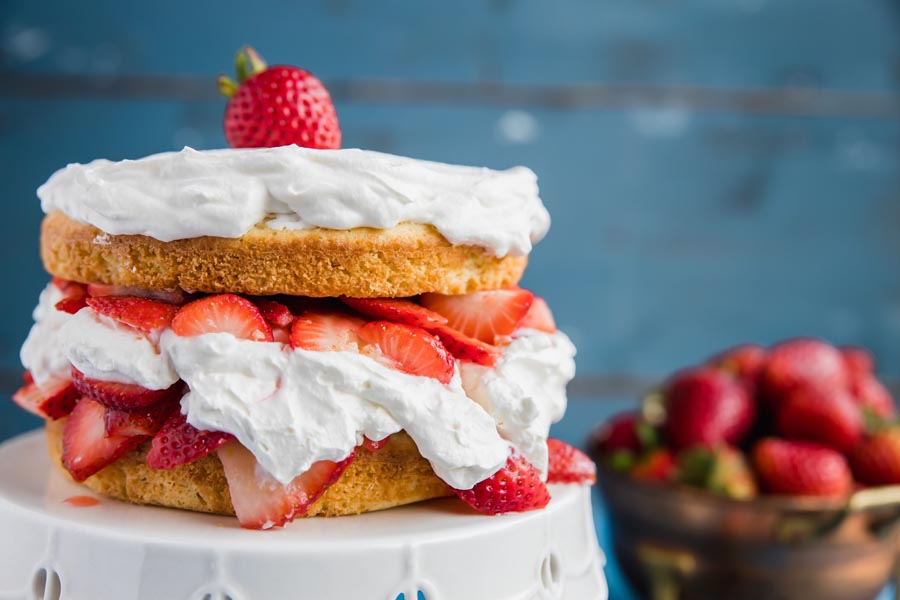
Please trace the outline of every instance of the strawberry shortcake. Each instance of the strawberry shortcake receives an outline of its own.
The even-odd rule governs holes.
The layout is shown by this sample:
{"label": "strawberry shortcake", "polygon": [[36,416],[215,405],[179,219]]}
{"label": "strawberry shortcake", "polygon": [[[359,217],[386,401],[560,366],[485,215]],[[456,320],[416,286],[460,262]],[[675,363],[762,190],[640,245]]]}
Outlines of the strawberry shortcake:
{"label": "strawberry shortcake", "polygon": [[68,476],[95,491],[125,501],[236,516],[246,528],[280,527],[298,516],[345,516],[454,494],[481,514],[540,510],[551,500],[547,482],[593,482],[593,464],[577,450],[548,438],[549,426],[564,415],[567,383],[574,377],[574,345],[556,326],[546,302],[518,284],[533,244],[544,236],[550,224],[531,170],[520,167],[505,171],[433,163],[362,150],[283,147],[169,152],[135,160],[68,165],[37,190],[44,212],[40,253],[52,279],[42,293],[21,356],[27,374],[14,402],[45,419],[50,455]]}

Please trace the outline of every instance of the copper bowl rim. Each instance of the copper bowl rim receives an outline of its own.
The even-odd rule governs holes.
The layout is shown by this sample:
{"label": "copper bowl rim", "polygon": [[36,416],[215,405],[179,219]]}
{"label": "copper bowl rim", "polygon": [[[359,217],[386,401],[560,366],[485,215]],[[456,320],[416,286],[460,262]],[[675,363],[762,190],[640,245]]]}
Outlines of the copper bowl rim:
{"label": "copper bowl rim", "polygon": [[608,481],[616,485],[627,485],[648,492],[661,493],[688,501],[703,502],[725,508],[733,507],[756,508],[765,510],[789,512],[828,512],[855,511],[900,504],[900,485],[867,487],[855,491],[847,497],[828,497],[771,495],[762,495],[753,499],[743,500],[720,496],[698,488],[678,483],[659,483],[639,480],[597,461],[598,487],[601,495],[605,495],[602,482]]}

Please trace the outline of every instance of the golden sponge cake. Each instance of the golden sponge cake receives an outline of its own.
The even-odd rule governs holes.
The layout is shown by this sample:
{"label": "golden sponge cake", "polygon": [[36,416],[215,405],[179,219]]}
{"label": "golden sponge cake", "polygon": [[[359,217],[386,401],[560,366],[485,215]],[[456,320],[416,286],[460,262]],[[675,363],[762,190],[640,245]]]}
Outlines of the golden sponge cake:
{"label": "golden sponge cake", "polygon": [[387,230],[361,228],[346,230],[309,229],[301,230],[275,230],[259,225],[240,238],[201,237],[165,242],[141,235],[109,235],[90,225],[80,223],[56,211],[44,217],[41,236],[41,255],[46,269],[53,275],[74,281],[158,289],[174,289],[215,293],[228,292],[263,296],[279,294],[315,297],[406,297],[428,292],[457,294],[516,286],[527,265],[527,257],[509,255],[499,259],[488,250],[473,246],[453,246],[431,225],[404,223]]}

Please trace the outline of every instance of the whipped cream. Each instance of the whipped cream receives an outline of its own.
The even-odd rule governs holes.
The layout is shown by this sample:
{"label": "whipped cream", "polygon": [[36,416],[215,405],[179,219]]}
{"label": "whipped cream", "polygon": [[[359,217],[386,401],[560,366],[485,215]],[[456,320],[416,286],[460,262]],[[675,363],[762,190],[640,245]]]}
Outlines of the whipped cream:
{"label": "whipped cream", "polygon": [[39,302],[33,312],[34,323],[20,351],[20,358],[23,365],[28,369],[39,388],[53,378],[68,378],[71,371],[69,360],[59,342],[59,330],[73,317],[67,312],[56,310],[55,305],[65,297],[61,290],[51,283],[47,285],[40,295]]}
{"label": "whipped cream", "polygon": [[386,366],[367,355],[354,352],[318,352],[296,349],[278,342],[253,342],[219,332],[184,338],[167,329],[157,340],[86,308],[71,316],[54,308],[62,294],[51,284],[45,289],[34,315],[36,322],[21,352],[22,362],[39,383],[55,375],[68,376],[70,362],[90,378],[139,384],[150,389],[165,389],[180,378],[187,382],[191,390],[182,400],[182,410],[195,428],[230,432],[252,453],[263,469],[285,484],[320,460],[344,460],[363,440],[363,436],[376,441],[402,430],[408,433],[440,479],[456,489],[468,489],[503,467],[511,445],[546,474],[547,464],[546,440],[550,424],[561,418],[566,406],[565,386],[574,375],[574,347],[564,334],[520,329],[493,368],[461,362],[449,385],[431,378],[410,375]]}
{"label": "whipped cream", "polygon": [[196,427],[231,432],[272,476],[286,484],[318,460],[343,460],[363,441],[363,434],[376,441],[404,429],[441,479],[457,489],[468,489],[503,467],[509,453],[509,445],[498,436],[494,420],[466,395],[457,379],[446,386],[429,377],[413,376],[385,366],[370,357],[353,352],[321,352],[295,349],[279,344],[239,340],[228,334],[209,334],[182,338],[167,330],[161,342],[191,390],[181,402],[189,422]]}
{"label": "whipped cream", "polygon": [[70,318],[59,331],[57,342],[70,363],[89,378],[138,385],[151,390],[166,389],[178,381],[179,377],[166,354],[161,353],[151,336],[103,315],[98,314],[90,308],[83,308]]}
{"label": "whipped cream", "polygon": [[494,367],[488,367],[466,362],[460,363],[463,385],[469,397],[477,402],[495,420],[498,432],[537,468],[546,475],[548,463],[547,439],[550,425],[563,417],[567,403],[566,386],[575,374],[575,347],[565,334],[558,331],[552,334],[530,329],[521,329],[515,333],[514,338]]}
{"label": "whipped cream", "polygon": [[343,230],[359,227],[389,229],[402,222],[431,224],[454,245],[472,245],[487,248],[497,256],[526,255],[547,232],[551,220],[540,199],[535,173],[522,166],[503,171],[430,162],[359,149],[323,150],[286,146],[273,148],[197,151],[186,147],[182,151],[157,154],[142,159],[117,162],[101,159],[85,164],[71,164],[55,173],[38,191],[44,212],[60,211],[75,220],[95,226],[108,234],[141,234],[165,241],[206,236],[237,238],[262,222],[272,229],[298,229],[314,227]]}

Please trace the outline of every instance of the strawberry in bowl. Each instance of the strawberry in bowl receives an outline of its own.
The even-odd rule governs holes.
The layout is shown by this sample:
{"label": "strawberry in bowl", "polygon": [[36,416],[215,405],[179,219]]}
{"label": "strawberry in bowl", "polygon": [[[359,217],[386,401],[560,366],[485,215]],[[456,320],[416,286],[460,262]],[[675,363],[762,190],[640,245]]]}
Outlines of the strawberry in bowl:
{"label": "strawberry in bowl", "polygon": [[599,466],[598,479],[609,514],[616,555],[631,582],[652,597],[715,598],[875,598],[891,574],[900,530],[892,525],[900,518],[900,429],[891,392],[875,375],[875,362],[869,351],[853,347],[841,348],[815,338],[795,338],[768,347],[747,343],[717,354],[703,364],[679,370],[645,398],[642,409],[614,417],[594,430],[587,444]]}

